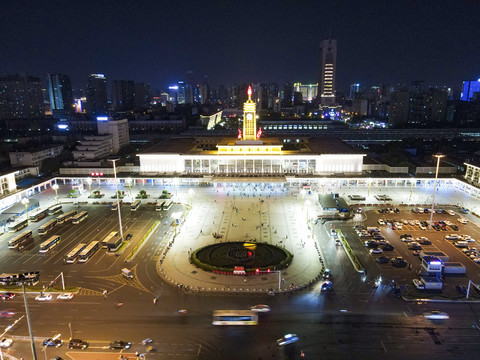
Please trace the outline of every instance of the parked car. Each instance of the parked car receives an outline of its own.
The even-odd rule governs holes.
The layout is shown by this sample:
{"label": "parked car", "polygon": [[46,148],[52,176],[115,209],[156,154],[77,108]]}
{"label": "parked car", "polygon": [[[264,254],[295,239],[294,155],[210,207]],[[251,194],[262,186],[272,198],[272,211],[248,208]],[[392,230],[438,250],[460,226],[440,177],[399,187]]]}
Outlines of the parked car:
{"label": "parked car", "polygon": [[425,286],[423,282],[422,282],[418,279],[413,279],[412,281],[414,285],[417,289],[424,290],[425,288]]}
{"label": "parked car", "polygon": [[282,346],[293,343],[299,340],[298,336],[295,334],[286,334],[281,338],[277,340],[277,344],[280,346]]}
{"label": "parked car", "polygon": [[2,338],[0,341],[0,347],[2,348],[6,348],[10,347],[13,342],[14,341],[10,338]]}
{"label": "parked car", "polygon": [[385,256],[381,256],[376,259],[376,263],[377,262],[381,264],[389,263],[390,261],[389,257]]}
{"label": "parked car", "polygon": [[327,291],[333,289],[333,283],[330,281],[326,281],[322,284],[321,289],[321,291]]}
{"label": "parked car", "polygon": [[382,251],[393,251],[395,249],[394,246],[388,243],[384,245],[382,249],[384,250]]}
{"label": "parked car", "polygon": [[370,250],[370,253],[373,254],[379,254],[383,253],[383,250],[380,248],[374,248]]}
{"label": "parked car", "polygon": [[252,311],[259,312],[268,312],[270,311],[270,307],[267,305],[260,304],[262,305],[257,305],[253,306],[250,308]]}

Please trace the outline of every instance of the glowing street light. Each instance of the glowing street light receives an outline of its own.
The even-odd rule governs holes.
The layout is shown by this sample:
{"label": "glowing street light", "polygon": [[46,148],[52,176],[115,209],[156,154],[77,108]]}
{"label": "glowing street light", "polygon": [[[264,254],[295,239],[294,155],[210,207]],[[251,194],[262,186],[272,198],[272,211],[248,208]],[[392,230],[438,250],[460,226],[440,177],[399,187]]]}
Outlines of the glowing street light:
{"label": "glowing street light", "polygon": [[190,196],[190,206],[192,209],[192,197],[194,193],[193,189],[189,189],[188,193]]}
{"label": "glowing street light", "polygon": [[57,183],[56,183],[52,186],[52,190],[53,189],[55,190],[56,198],[56,204],[58,204],[58,191],[59,187]]}
{"label": "glowing street light", "polygon": [[119,228],[121,237],[123,240],[123,233],[121,217],[121,209],[119,196],[118,191],[118,186],[116,172],[116,161],[120,160],[118,159],[109,159],[113,164],[114,175],[115,181],[115,186],[117,202],[117,206],[119,221]]}
{"label": "glowing street light", "polygon": [[438,176],[440,160],[443,156],[444,157],[446,156],[442,154],[437,154],[433,156],[437,158],[437,160],[436,171],[434,185],[433,193],[432,206],[430,219],[429,230],[433,229],[432,228],[433,218],[435,202],[436,188]]}
{"label": "glowing street light", "polygon": [[26,198],[24,198],[20,201],[25,205],[26,212],[26,216],[27,222],[29,218],[28,213],[28,206],[29,200]]}

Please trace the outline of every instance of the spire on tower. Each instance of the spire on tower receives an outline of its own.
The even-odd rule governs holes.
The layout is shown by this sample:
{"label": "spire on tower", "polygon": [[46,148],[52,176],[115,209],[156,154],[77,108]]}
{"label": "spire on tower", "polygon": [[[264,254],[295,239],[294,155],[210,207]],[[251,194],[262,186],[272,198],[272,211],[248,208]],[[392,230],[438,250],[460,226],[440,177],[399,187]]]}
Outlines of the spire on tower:
{"label": "spire on tower", "polygon": [[251,85],[249,85],[248,88],[247,92],[249,100],[251,100],[252,90]]}

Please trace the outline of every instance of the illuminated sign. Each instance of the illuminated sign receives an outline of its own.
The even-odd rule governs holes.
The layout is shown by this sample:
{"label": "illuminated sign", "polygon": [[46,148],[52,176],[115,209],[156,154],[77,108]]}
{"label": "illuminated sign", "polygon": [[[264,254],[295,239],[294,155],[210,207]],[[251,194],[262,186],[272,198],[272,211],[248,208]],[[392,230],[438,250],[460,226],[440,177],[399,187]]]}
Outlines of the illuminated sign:
{"label": "illuminated sign", "polygon": [[68,124],[58,124],[58,129],[63,130],[68,130]]}
{"label": "illuminated sign", "polygon": [[97,119],[97,121],[108,121],[108,117],[106,116],[99,116],[95,119]]}
{"label": "illuminated sign", "polygon": [[179,87],[177,86],[169,86],[169,89],[172,90],[178,90]]}

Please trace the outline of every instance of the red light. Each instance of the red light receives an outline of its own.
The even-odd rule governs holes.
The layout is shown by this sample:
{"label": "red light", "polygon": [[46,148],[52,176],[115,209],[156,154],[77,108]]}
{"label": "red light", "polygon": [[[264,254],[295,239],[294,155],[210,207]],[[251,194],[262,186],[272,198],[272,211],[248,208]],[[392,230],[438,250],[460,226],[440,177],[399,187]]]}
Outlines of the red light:
{"label": "red light", "polygon": [[271,270],[269,269],[267,271],[269,274]]}
{"label": "red light", "polygon": [[255,270],[256,274],[259,274],[260,271],[259,268],[256,268]]}
{"label": "red light", "polygon": [[248,96],[251,97],[252,93],[252,89],[250,85],[249,86],[247,92]]}
{"label": "red light", "polygon": [[99,176],[99,173],[97,172],[96,171],[95,176]]}
{"label": "red light", "polygon": [[89,175],[94,176],[95,176],[95,173],[93,172]]}
{"label": "red light", "polygon": [[103,172],[100,172],[100,176],[103,176]]}

